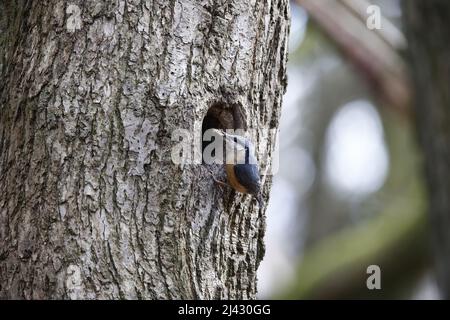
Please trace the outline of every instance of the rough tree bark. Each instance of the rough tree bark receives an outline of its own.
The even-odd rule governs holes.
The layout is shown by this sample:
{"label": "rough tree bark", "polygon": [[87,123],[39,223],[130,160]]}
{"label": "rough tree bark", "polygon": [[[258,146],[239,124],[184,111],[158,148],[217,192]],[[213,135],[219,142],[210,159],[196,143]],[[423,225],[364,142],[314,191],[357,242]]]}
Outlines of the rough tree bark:
{"label": "rough tree bark", "polygon": [[[172,131],[179,128],[200,133],[203,119],[212,105],[208,126],[257,128],[259,158],[270,159],[274,144],[261,130],[278,127],[281,101],[286,85],[287,38],[289,26],[288,0],[244,1],[237,0],[73,1],[22,1],[4,0],[0,5],[0,298],[60,298],[81,299],[106,298],[256,298],[256,270],[263,256],[264,214],[250,197],[217,188],[204,165],[178,165],[171,162]],[[271,178],[264,178],[264,194],[267,199]]]}
{"label": "rough tree bark", "polygon": [[444,298],[450,298],[450,160],[450,47],[450,2],[439,0],[422,1],[418,0],[403,0],[405,27],[409,41],[412,68],[416,89],[416,118],[425,160],[430,202],[430,212],[433,242],[438,280]]}

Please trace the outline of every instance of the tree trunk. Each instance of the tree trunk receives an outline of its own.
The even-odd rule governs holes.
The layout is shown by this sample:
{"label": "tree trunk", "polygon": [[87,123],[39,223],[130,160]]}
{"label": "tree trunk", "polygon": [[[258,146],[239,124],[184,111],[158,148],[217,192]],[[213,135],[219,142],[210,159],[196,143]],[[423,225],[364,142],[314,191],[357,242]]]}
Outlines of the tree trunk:
{"label": "tree trunk", "polygon": [[[204,164],[180,165],[171,161],[172,135],[177,128],[200,134],[204,117],[210,109],[202,128],[213,127],[256,128],[259,156],[266,163],[261,172],[268,172],[274,141],[264,134],[264,129],[277,129],[279,120],[281,101],[286,85],[287,38],[289,26],[288,0],[244,1],[237,0],[77,1],[22,1],[4,0],[0,5],[0,298],[124,299],[197,299],[246,299],[256,297],[256,271],[264,253],[263,239],[265,227],[264,213],[251,197],[216,187]],[[263,178],[266,200],[270,186],[270,178]]]}
{"label": "tree trunk", "polygon": [[418,0],[404,0],[403,4],[405,20],[405,26],[409,40],[412,68],[416,89],[416,107],[417,123],[421,142],[424,152],[429,191],[432,232],[438,282],[445,298],[450,298],[450,160],[450,35],[450,2],[439,0],[430,0],[426,1]]}

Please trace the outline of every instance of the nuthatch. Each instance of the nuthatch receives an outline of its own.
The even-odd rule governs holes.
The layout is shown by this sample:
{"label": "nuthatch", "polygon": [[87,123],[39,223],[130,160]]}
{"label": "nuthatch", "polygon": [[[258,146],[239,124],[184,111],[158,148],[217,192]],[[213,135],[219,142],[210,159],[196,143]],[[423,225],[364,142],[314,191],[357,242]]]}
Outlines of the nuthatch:
{"label": "nuthatch", "polygon": [[259,170],[256,158],[254,154],[254,147],[249,140],[241,136],[228,134],[220,130],[214,129],[214,132],[220,136],[225,144],[225,167],[227,175],[228,184],[217,180],[213,177],[216,182],[222,185],[228,185],[237,191],[243,193],[250,194],[256,198],[261,209],[262,206],[261,187]]}

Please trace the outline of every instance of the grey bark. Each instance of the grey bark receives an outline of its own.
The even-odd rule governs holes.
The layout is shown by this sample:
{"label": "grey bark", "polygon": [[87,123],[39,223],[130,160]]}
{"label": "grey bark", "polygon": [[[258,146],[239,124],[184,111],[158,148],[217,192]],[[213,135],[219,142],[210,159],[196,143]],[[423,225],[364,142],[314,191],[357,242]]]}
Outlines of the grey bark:
{"label": "grey bark", "polygon": [[[257,129],[259,158],[270,159],[274,143],[262,135],[263,129],[278,127],[282,96],[285,90],[289,9],[287,0],[245,1],[206,0],[104,1],[5,1],[0,3],[0,292],[0,298],[47,299],[141,298],[166,299],[189,298],[256,298],[256,272],[264,252],[265,215],[250,197],[216,187],[204,165],[178,165],[171,162],[172,130],[183,128],[193,132],[202,131],[202,119],[213,104],[234,120],[234,125]],[[271,177],[264,177],[264,195],[267,200]]]}
{"label": "grey bark", "polygon": [[450,298],[450,160],[450,44],[450,2],[439,0],[424,1],[416,0],[403,1],[405,27],[409,42],[409,50],[411,61],[411,67],[415,84],[416,102],[415,110],[420,139],[424,154],[428,183],[430,206],[431,232],[437,271],[438,283],[445,298]]}

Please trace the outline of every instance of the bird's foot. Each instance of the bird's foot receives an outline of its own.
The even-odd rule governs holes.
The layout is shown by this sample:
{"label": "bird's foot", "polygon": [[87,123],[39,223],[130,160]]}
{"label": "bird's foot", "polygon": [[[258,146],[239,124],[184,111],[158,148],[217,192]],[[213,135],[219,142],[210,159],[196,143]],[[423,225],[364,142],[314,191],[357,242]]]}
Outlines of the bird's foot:
{"label": "bird's foot", "polygon": [[211,170],[209,170],[209,172],[212,177],[212,178],[216,184],[217,183],[219,186],[224,187],[229,187],[228,183],[221,181],[217,179],[216,178]]}

